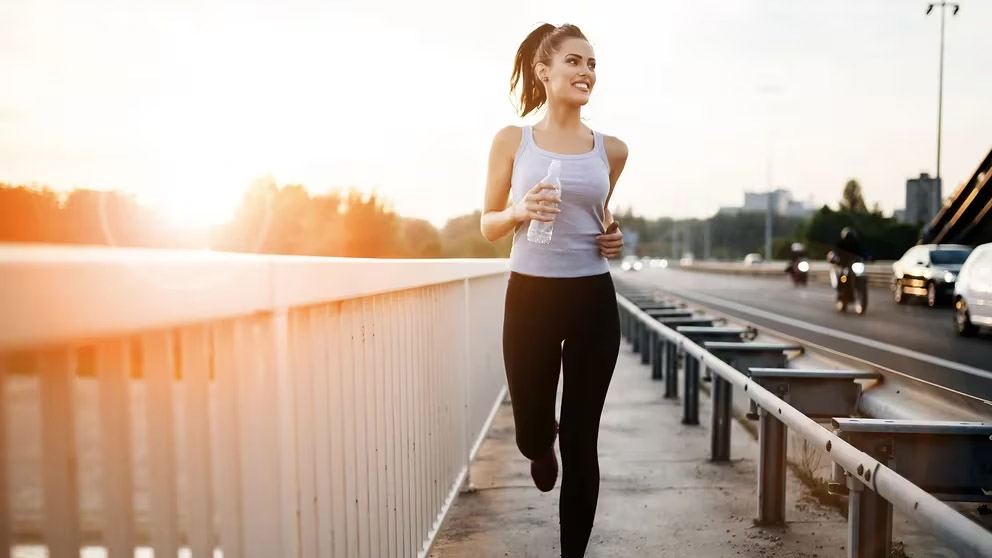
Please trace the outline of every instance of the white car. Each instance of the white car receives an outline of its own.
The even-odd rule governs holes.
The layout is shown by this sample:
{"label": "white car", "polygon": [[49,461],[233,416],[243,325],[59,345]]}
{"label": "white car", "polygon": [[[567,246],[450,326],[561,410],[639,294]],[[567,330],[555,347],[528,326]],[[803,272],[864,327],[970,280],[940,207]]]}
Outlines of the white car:
{"label": "white car", "polygon": [[962,245],[931,245],[912,246],[902,258],[893,264],[893,289],[895,303],[904,304],[912,297],[923,297],[931,307],[952,300],[955,282],[963,264],[971,253],[971,247]]}
{"label": "white car", "polygon": [[621,265],[621,269],[624,271],[640,271],[643,269],[644,265],[641,260],[634,256],[627,256],[623,258]]}
{"label": "white car", "polygon": [[975,334],[980,326],[992,327],[992,243],[979,246],[973,251],[962,267],[957,279],[954,292],[955,324],[957,332],[963,336],[969,336]]}

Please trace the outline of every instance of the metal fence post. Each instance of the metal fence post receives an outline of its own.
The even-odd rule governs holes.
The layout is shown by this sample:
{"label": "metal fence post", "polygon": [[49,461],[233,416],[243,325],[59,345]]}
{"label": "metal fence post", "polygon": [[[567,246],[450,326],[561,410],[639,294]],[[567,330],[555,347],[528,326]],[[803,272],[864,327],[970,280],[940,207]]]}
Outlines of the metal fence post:
{"label": "metal fence post", "polygon": [[652,339],[651,362],[651,379],[656,380],[663,378],[662,368],[664,360],[664,355],[667,343],[665,339],[652,330],[651,335]]}
{"label": "metal fence post", "polygon": [[711,460],[716,462],[729,461],[730,457],[731,424],[732,410],[732,385],[718,374],[713,376],[713,400],[711,446]]}
{"label": "metal fence post", "polygon": [[641,336],[640,331],[643,327],[640,320],[635,317],[632,320],[631,337],[632,351],[637,354],[640,350],[640,344]]}
{"label": "metal fence post", "polygon": [[694,357],[688,356],[685,364],[683,417],[682,424],[689,425],[699,425],[699,374],[700,362]]}
{"label": "metal fence post", "polygon": [[668,342],[665,361],[665,387],[664,398],[678,398],[678,367],[679,349],[675,343]]}
{"label": "metal fence post", "polygon": [[762,525],[782,525],[785,520],[786,468],[787,450],[787,426],[762,407],[759,413],[759,462],[758,485],[758,523]]}
{"label": "metal fence post", "polygon": [[[847,475],[847,485],[849,489],[848,546],[848,558],[887,558],[891,553],[892,527],[892,505],[852,475]],[[888,456],[877,450],[865,452],[887,465]]]}
{"label": "metal fence post", "polygon": [[641,364],[648,364],[650,360],[651,346],[651,341],[653,330],[646,326],[648,324],[641,324],[640,346],[641,350],[640,352],[641,356]]}

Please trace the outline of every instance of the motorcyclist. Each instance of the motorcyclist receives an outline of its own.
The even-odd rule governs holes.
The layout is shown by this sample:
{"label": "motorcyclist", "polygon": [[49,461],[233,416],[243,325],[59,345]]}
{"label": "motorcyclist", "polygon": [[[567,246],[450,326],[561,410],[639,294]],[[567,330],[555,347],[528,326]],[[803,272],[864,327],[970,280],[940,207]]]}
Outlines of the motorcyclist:
{"label": "motorcyclist", "polygon": [[832,262],[842,267],[847,267],[857,261],[862,261],[868,258],[868,253],[861,242],[856,230],[852,227],[844,227],[841,232],[839,240],[835,245],[830,258]]}
{"label": "motorcyclist", "polygon": [[806,258],[805,253],[805,249],[802,243],[794,242],[790,247],[790,258],[784,273],[790,274],[794,272],[795,267],[798,262]]}

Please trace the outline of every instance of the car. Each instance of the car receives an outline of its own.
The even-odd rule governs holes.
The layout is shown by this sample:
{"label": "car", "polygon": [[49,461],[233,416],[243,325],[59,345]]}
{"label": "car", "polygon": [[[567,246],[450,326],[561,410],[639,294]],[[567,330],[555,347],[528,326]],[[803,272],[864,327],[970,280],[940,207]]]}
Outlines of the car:
{"label": "car", "polygon": [[745,256],[744,261],[745,265],[752,265],[758,263],[762,263],[763,259],[762,255],[758,253],[750,253]]}
{"label": "car", "polygon": [[957,275],[972,250],[969,246],[953,244],[926,244],[912,247],[897,261],[892,264],[893,272],[892,285],[895,303],[904,304],[912,298],[921,298],[926,300],[928,305],[933,307],[951,300],[953,296]]}
{"label": "car", "polygon": [[981,245],[972,252],[960,270],[954,289],[955,328],[959,335],[966,336],[974,335],[981,326],[992,327],[992,243]]}
{"label": "car", "polygon": [[635,256],[627,256],[623,258],[621,265],[621,269],[624,271],[641,271],[643,268],[643,264],[640,259]]}

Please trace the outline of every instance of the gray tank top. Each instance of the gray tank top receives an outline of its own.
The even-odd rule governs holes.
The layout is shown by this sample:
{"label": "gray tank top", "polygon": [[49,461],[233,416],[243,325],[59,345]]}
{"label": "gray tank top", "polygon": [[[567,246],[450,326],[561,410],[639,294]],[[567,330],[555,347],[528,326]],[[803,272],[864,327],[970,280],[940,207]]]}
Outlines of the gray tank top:
{"label": "gray tank top", "polygon": [[561,161],[560,179],[562,186],[560,213],[556,216],[552,239],[547,245],[530,242],[526,238],[530,220],[520,224],[515,228],[510,258],[510,271],[529,275],[547,277],[578,277],[602,274],[609,271],[608,260],[600,255],[595,237],[603,232],[604,207],[610,187],[609,164],[601,133],[595,131],[593,150],[583,154],[558,154],[541,149],[534,141],[531,126],[522,127],[522,138],[514,162],[511,180],[511,197],[515,204],[546,175],[551,161],[556,159]]}

